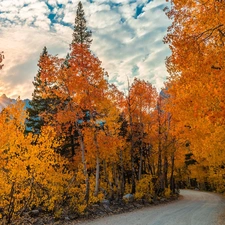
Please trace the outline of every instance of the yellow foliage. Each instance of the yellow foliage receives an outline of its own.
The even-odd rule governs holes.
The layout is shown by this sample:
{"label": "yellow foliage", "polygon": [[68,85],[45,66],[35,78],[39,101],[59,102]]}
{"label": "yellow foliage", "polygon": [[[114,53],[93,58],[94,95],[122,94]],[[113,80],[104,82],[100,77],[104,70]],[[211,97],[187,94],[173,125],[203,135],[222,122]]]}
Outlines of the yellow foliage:
{"label": "yellow foliage", "polygon": [[23,105],[19,100],[16,104],[5,109],[0,115],[0,120],[1,132],[0,151],[1,155],[0,160],[0,207],[3,208],[8,219],[23,212],[23,211],[33,207],[41,206],[46,210],[54,210],[56,206],[62,199],[65,185],[70,177],[63,169],[67,162],[54,152],[54,148],[58,145],[54,139],[54,130],[50,127],[43,127],[42,134],[38,136],[30,134],[25,136],[24,131],[24,126],[25,112],[23,109]]}
{"label": "yellow foliage", "polygon": [[167,198],[170,198],[172,193],[171,192],[170,188],[165,188],[164,192],[164,196]]}
{"label": "yellow foliage", "polygon": [[148,199],[146,200],[151,201],[152,198],[154,193],[153,192],[153,185],[151,179],[152,181],[152,176],[150,175],[143,175],[143,177],[137,182],[136,189],[135,198],[138,199]]}

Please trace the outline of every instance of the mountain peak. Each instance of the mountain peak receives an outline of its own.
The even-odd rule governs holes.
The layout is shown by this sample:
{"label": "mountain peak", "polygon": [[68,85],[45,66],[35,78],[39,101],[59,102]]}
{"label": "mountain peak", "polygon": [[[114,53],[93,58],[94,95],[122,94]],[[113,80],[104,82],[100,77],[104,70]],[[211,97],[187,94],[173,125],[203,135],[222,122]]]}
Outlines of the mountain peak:
{"label": "mountain peak", "polygon": [[16,100],[15,99],[11,99],[9,98],[4,94],[3,93],[0,97],[0,112],[9,105],[11,104],[15,104]]}
{"label": "mountain peak", "polygon": [[[17,101],[18,100],[9,98],[4,94],[3,93],[0,97],[0,112],[9,105],[14,104],[17,102]],[[26,100],[22,100],[25,104],[24,108],[27,109],[25,108],[30,108],[30,103],[29,105],[30,100],[28,99],[24,99]]]}
{"label": "mountain peak", "polygon": [[4,94],[3,93],[0,97],[2,99],[8,99],[8,97]]}

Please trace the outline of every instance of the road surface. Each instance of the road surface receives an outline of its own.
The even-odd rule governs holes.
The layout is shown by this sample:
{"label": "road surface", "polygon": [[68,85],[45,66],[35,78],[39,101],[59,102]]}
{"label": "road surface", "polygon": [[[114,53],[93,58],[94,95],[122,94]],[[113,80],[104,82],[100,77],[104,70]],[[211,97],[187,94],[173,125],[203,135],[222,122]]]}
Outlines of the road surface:
{"label": "road surface", "polygon": [[181,194],[182,196],[180,200],[167,204],[163,205],[159,205],[154,207],[143,208],[135,211],[122,214],[115,215],[93,220],[80,222],[81,223],[73,223],[79,225],[225,225],[225,218],[220,216],[225,212],[225,199],[217,194],[188,190],[181,190]]}

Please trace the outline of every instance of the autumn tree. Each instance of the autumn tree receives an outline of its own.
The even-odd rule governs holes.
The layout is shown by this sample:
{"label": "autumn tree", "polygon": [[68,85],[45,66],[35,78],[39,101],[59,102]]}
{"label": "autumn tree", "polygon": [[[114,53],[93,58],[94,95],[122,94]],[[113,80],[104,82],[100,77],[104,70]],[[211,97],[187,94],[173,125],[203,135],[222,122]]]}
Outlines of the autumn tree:
{"label": "autumn tree", "polygon": [[[221,153],[222,145],[213,145],[214,142],[219,143],[223,140],[223,135],[214,136],[224,130],[224,100],[223,93],[225,89],[223,72],[224,68],[224,61],[223,59],[225,55],[224,46],[225,19],[224,14],[225,4],[221,1],[217,1],[211,0],[206,2],[200,1],[172,1],[171,10],[167,10],[167,14],[173,21],[171,26],[168,30],[168,34],[164,41],[170,45],[172,54],[167,60],[167,67],[170,74],[168,91],[171,97],[169,109],[177,123],[176,130],[182,143],[190,143],[189,151],[193,154],[194,159],[198,161],[199,165],[207,169],[209,173],[201,176],[206,180],[214,173],[211,171],[220,171],[215,173],[221,173],[220,168],[224,163],[224,157]],[[212,155],[218,159],[212,158]]]}
{"label": "autumn tree", "polygon": [[[93,55],[89,48],[91,42],[90,38],[92,34],[87,29],[81,2],[78,5],[72,44],[71,45],[71,51],[65,62],[63,59],[56,59],[54,65],[58,70],[53,77],[49,72],[45,74],[42,79],[47,81],[53,85],[57,83],[57,88],[52,91],[61,101],[57,106],[57,112],[54,117],[54,124],[60,136],[64,136],[66,139],[69,137],[71,148],[72,146],[73,157],[81,157],[81,161],[83,165],[83,172],[85,177],[86,189],[86,201],[88,205],[89,199],[90,187],[88,169],[86,155],[85,130],[88,134],[88,130],[93,129],[95,145],[97,153],[98,146],[97,139],[97,131],[96,127],[97,119],[107,115],[107,103],[108,105],[107,94],[108,84],[106,78],[107,74],[101,66],[101,63],[97,57]],[[75,153],[75,142],[77,145]],[[96,187],[98,182],[96,177]],[[80,147],[80,153],[77,151]],[[99,167],[98,162],[96,167]],[[96,160],[99,160],[97,156]]]}
{"label": "autumn tree", "polygon": [[[68,65],[72,67],[69,68],[78,76],[72,76],[72,85],[77,77],[78,79],[78,83],[82,88],[86,88],[86,82],[88,78],[84,72],[86,69],[88,56],[90,56],[89,48],[92,41],[91,38],[91,31],[89,31],[86,24],[85,14],[83,8],[81,1],[80,3],[79,1],[76,14],[75,21],[73,36],[71,47],[71,51],[70,55],[71,59],[70,62],[68,59]],[[78,120],[77,115],[76,117],[75,117],[77,121],[72,120],[72,124],[70,124],[71,138],[72,143],[74,138],[74,133],[77,132],[78,136],[78,142],[80,146],[82,155],[83,170],[85,178],[86,187],[85,194],[86,202],[88,205],[89,199],[89,189],[90,187],[87,169],[85,153],[85,149],[84,138],[79,126],[77,122]],[[75,112],[79,115],[84,115],[83,110],[92,114],[93,109],[85,106],[80,105],[79,104],[79,99],[78,102],[75,100],[76,104],[78,104],[80,108]],[[74,95],[74,91],[67,88],[67,93],[70,97]],[[76,86],[75,91],[83,94],[87,90],[78,90],[79,86]],[[69,111],[73,110],[74,103],[69,104]],[[93,73],[92,69],[88,71]],[[79,79],[81,76],[85,79]],[[85,99],[82,100],[86,103]],[[73,125],[75,121],[75,126]]]}
{"label": "autumn tree", "polygon": [[[87,196],[89,192],[89,181],[87,169],[85,143],[85,130],[91,129],[96,136],[97,132],[96,124],[98,120],[107,116],[107,105],[109,105],[109,101],[107,99],[107,93],[106,93],[108,85],[105,76],[107,75],[101,67],[100,61],[86,48],[77,44],[73,44],[71,56],[68,62],[70,66],[68,68],[62,67],[55,78],[55,82],[60,86],[54,93],[66,102],[66,106],[58,110],[55,119],[59,127],[63,128],[62,133],[67,129],[70,133],[71,141],[77,141],[81,150],[81,158],[84,168],[84,173],[86,177],[87,189]],[[97,142],[94,143],[97,147]],[[95,135],[94,139],[97,140]]]}
{"label": "autumn tree", "polygon": [[[70,46],[71,53],[67,54],[67,55],[65,60],[62,66],[62,71],[63,69],[65,74],[70,72],[71,74],[70,80],[74,80],[78,77],[76,75],[72,75],[73,73],[77,73],[77,71],[72,71],[73,64],[72,66],[71,61],[71,60],[76,58],[76,55],[74,55],[74,51],[73,49],[77,46],[82,49],[83,47],[89,49],[92,42],[91,35],[92,37],[92,32],[87,28],[86,23],[85,14],[83,8],[83,6],[81,2],[79,2],[77,8],[75,20],[74,28],[72,36],[72,42]],[[66,127],[62,127],[65,137],[65,143],[63,147],[62,145],[62,152],[66,154],[66,151],[71,150],[71,156],[73,157],[75,154],[75,150],[77,147],[77,131],[75,131],[73,121],[68,128],[66,124]],[[67,89],[65,93],[67,93],[67,96],[64,95],[64,99],[60,100],[66,102],[66,104],[70,104],[68,103],[73,100],[70,96],[74,95],[73,94],[70,90]],[[81,60],[83,62],[85,55],[85,53],[79,50],[78,50],[76,54],[80,54]],[[66,69],[68,71],[66,72],[65,71]],[[76,89],[73,91],[76,92]]]}
{"label": "autumn tree", "polygon": [[[59,144],[55,139],[55,133],[53,127],[45,127],[39,135],[28,134],[24,134],[25,126],[26,111],[24,109],[24,103],[18,99],[15,105],[8,106],[0,114],[0,126],[2,131],[0,135],[1,139],[0,144],[0,151],[1,155],[0,162],[0,181],[1,185],[0,194],[0,205],[1,209],[0,218],[1,222],[8,224],[15,218],[22,216],[25,211],[29,211],[33,208],[41,206],[44,210],[49,211],[56,212],[62,203],[65,189],[72,177],[71,175],[65,171],[66,161],[53,151]],[[32,145],[34,141],[36,144]]]}
{"label": "autumn tree", "polygon": [[[135,193],[135,180],[137,179],[141,179],[143,168],[143,161],[144,153],[148,148],[147,141],[145,144],[146,133],[149,126],[151,122],[151,110],[155,107],[156,97],[156,91],[149,82],[142,81],[138,79],[135,79],[131,87],[129,87],[128,94],[126,102],[126,113],[128,118],[129,126],[130,153],[131,167],[131,182],[132,184],[131,193]],[[138,177],[136,178],[136,174],[135,170],[138,170]],[[138,162],[138,165],[135,165],[135,162]]]}
{"label": "autumn tree", "polygon": [[157,106],[155,112],[155,123],[154,125],[156,133],[157,147],[157,165],[158,187],[158,192],[163,191],[170,186],[171,191],[175,192],[174,173],[175,168],[174,165],[175,161],[176,143],[176,138],[173,132],[175,124],[172,118],[172,114],[167,111],[166,105],[170,98],[167,92],[167,89],[162,89],[158,97],[157,102]]}

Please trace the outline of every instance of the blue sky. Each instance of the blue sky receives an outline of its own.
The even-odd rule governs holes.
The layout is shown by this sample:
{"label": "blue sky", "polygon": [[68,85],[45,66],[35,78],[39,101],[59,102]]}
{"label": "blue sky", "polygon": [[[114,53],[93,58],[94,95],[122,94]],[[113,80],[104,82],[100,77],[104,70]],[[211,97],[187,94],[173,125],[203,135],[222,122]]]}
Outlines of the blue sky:
{"label": "blue sky", "polygon": [[[99,58],[102,62],[102,66],[109,74],[109,80],[117,85],[122,91],[126,91],[127,87],[127,76],[131,83],[134,77],[147,80],[153,84],[159,91],[166,79],[167,74],[165,66],[165,58],[170,55],[169,47],[161,42],[166,33],[167,28],[171,23],[165,15],[162,9],[170,4],[163,0],[83,0],[82,2],[85,12],[88,27],[93,32],[93,41],[91,49]],[[30,98],[33,90],[32,82],[38,70],[37,65],[38,60],[44,46],[47,46],[49,53],[54,55],[65,56],[69,50],[69,45],[71,42],[74,22],[78,0],[0,0],[0,47],[5,53],[4,67],[0,74],[0,95],[3,93],[10,97]]]}

